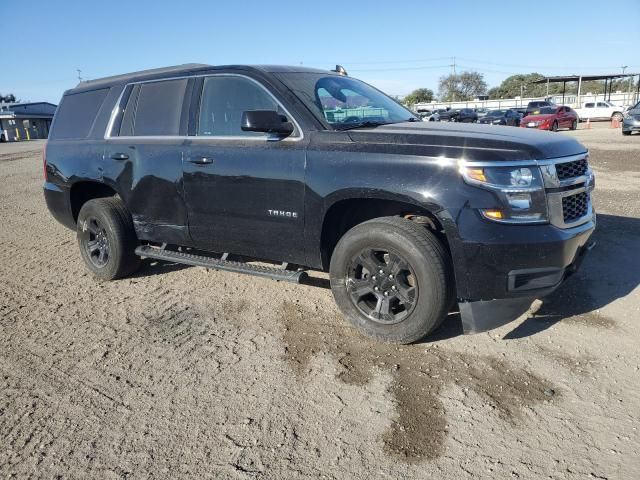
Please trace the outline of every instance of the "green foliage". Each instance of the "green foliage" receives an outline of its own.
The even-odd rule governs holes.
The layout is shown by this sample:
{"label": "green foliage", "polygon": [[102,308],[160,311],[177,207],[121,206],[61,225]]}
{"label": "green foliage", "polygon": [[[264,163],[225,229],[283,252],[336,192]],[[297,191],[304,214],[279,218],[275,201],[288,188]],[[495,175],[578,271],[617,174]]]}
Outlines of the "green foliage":
{"label": "green foliage", "polygon": [[409,94],[404,98],[403,103],[408,106],[411,106],[417,103],[428,103],[432,101],[434,97],[434,92],[427,88],[420,88],[415,90]]}
{"label": "green foliage", "polygon": [[0,94],[0,103],[13,103],[17,102],[15,95],[11,94],[4,95]]}
{"label": "green foliage", "polygon": [[439,97],[441,101],[464,101],[471,100],[481,95],[487,94],[487,85],[482,74],[478,72],[465,71],[459,74],[453,74],[446,76],[440,78],[439,85]]}
{"label": "green foliage", "polygon": [[431,102],[434,98],[434,93],[431,89],[425,88],[420,88],[413,91],[404,98],[404,103],[408,105],[412,105],[416,103],[427,103]]}

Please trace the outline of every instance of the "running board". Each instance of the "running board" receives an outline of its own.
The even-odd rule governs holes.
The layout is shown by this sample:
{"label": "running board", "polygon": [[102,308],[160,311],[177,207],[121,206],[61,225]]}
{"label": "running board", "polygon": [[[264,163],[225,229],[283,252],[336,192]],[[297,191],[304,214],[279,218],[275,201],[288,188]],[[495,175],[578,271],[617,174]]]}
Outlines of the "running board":
{"label": "running board", "polygon": [[183,264],[247,274],[257,276],[295,283],[298,283],[308,275],[305,270],[289,270],[282,268],[253,265],[247,263],[215,258],[202,255],[197,255],[188,253],[157,248],[144,245],[136,248],[135,254],[139,256]]}

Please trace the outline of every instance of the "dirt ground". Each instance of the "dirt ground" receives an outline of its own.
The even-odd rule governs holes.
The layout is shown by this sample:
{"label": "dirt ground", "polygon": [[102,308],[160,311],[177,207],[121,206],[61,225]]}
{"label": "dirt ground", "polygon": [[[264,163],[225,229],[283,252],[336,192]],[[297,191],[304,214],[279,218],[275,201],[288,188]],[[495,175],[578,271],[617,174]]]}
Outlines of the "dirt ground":
{"label": "dirt ground", "polygon": [[459,317],[453,313],[431,341],[404,347],[374,343],[356,334],[341,317],[321,275],[310,285],[291,285],[247,276],[148,261],[134,278],[98,284],[84,270],[73,233],[52,220],[42,200],[41,143],[0,144],[0,478],[250,478],[283,479],[311,478],[346,479],[401,478],[640,479],[640,252],[640,136],[626,137],[600,123],[591,129],[560,133],[577,136],[591,151],[591,162],[597,174],[595,201],[599,213],[595,247],[579,271],[559,291],[535,305],[537,311],[492,332],[470,336],[460,335]]}

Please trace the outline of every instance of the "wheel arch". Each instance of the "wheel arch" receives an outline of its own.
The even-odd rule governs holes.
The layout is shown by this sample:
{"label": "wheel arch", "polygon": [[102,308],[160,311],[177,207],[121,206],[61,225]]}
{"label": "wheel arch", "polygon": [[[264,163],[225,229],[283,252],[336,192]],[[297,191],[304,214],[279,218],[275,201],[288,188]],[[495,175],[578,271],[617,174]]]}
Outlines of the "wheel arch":
{"label": "wheel arch", "polygon": [[69,203],[74,223],[77,222],[79,212],[82,207],[87,201],[98,198],[114,197],[119,195],[115,188],[105,183],[93,180],[85,180],[74,183],[69,190]]}
{"label": "wheel arch", "polygon": [[389,192],[377,191],[375,192],[350,192],[350,194],[343,194],[333,199],[325,210],[322,218],[320,230],[320,249],[321,265],[324,270],[328,269],[332,253],[341,237],[351,228],[359,224],[377,217],[398,216],[412,219],[435,233],[449,252],[449,246],[443,223],[439,215],[443,210],[439,205],[432,203],[424,203],[405,195],[397,195]]}

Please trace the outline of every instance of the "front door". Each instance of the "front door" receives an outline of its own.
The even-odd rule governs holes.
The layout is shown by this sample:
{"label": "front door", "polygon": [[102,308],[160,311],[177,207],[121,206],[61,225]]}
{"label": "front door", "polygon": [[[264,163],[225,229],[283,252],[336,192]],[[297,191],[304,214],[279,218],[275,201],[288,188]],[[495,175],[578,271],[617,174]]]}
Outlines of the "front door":
{"label": "front door", "polygon": [[229,252],[263,259],[288,261],[298,263],[304,263],[304,184],[306,143],[298,126],[289,138],[276,139],[266,134],[242,131],[240,125],[243,112],[249,110],[276,110],[293,120],[276,99],[259,83],[245,76],[220,74],[205,77],[202,88],[196,136],[190,137],[183,160],[183,177],[185,197],[189,214],[189,232],[196,247],[217,252]]}

